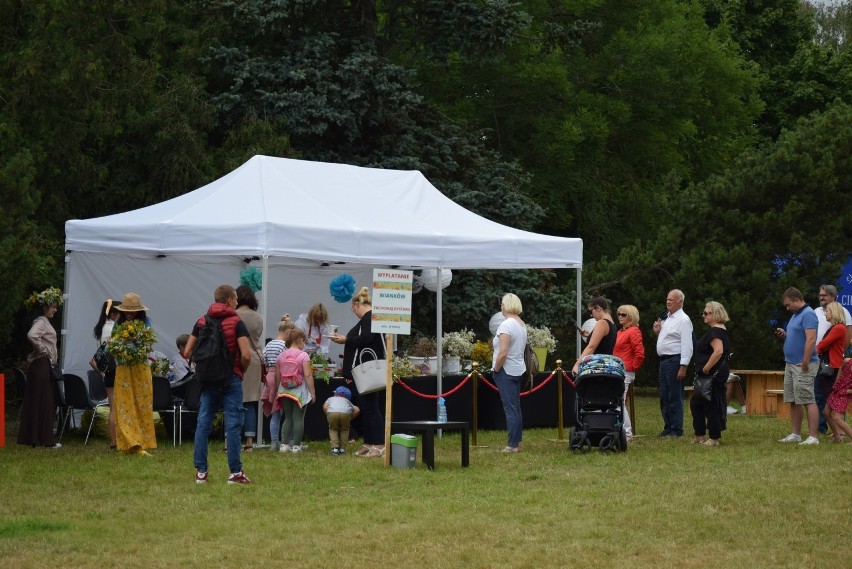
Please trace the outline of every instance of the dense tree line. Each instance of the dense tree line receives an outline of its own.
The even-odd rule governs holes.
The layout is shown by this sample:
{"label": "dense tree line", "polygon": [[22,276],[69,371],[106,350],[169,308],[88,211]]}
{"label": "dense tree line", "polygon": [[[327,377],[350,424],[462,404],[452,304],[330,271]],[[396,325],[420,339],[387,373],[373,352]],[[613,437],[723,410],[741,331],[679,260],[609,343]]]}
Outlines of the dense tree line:
{"label": "dense tree line", "polygon": [[[671,286],[683,287],[694,316],[701,301],[714,297],[731,308],[737,338],[750,339],[739,363],[771,365],[778,351],[764,335],[781,289],[793,283],[812,293],[819,282],[836,280],[840,261],[852,248],[844,221],[849,218],[849,131],[851,81],[849,3],[825,7],[789,0],[387,0],[211,0],[199,1],[4,0],[0,16],[0,209],[8,222],[0,227],[0,286],[9,294],[0,308],[0,342],[8,360],[20,354],[13,331],[23,297],[33,288],[62,282],[64,222],[142,207],[196,189],[258,153],[390,168],[419,169],[448,197],[488,218],[525,229],[584,238],[587,284],[618,302],[634,302],[650,321]],[[483,328],[501,291],[514,290],[525,300],[528,322],[553,325],[567,342],[572,338],[573,274],[549,271],[457,273],[444,309],[445,329]],[[420,329],[432,329],[433,299],[423,294],[417,306]]]}

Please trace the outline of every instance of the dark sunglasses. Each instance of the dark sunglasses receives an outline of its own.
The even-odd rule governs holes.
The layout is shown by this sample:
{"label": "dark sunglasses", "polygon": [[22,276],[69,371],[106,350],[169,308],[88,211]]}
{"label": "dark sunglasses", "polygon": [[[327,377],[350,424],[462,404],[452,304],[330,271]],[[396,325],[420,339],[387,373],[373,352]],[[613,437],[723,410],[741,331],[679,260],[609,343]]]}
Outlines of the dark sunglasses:
{"label": "dark sunglasses", "polygon": [[628,315],[628,314],[620,312],[618,314],[619,317],[627,317]]}
{"label": "dark sunglasses", "polygon": [[704,316],[711,315],[712,313],[713,312],[703,311],[702,314]]}

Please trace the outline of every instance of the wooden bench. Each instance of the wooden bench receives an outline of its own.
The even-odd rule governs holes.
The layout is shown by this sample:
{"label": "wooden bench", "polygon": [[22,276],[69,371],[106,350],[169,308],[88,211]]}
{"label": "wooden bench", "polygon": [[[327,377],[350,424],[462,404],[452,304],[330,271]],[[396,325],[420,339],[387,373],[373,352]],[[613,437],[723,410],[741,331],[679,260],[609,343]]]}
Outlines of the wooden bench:
{"label": "wooden bench", "polygon": [[[783,401],[784,389],[767,389],[765,392],[767,410],[772,409],[774,410],[774,415],[782,419],[789,419],[791,405]],[[852,399],[851,398],[846,411],[847,414],[852,414]],[[847,390],[847,395],[852,396],[852,389]]]}

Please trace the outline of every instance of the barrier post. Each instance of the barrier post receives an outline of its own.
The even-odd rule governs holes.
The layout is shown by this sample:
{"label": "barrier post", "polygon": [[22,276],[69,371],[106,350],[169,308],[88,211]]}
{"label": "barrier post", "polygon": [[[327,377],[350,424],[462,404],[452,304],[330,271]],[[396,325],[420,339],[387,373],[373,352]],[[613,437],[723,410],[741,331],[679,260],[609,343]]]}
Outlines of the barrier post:
{"label": "barrier post", "polygon": [[564,414],[563,397],[563,376],[564,372],[562,369],[562,359],[557,359],[556,364],[557,392],[558,406],[558,415],[557,419],[558,435],[558,439],[560,442],[564,440],[564,422],[563,418]]}
{"label": "barrier post", "polygon": [[472,364],[471,379],[473,380],[472,391],[472,423],[471,427],[472,439],[472,445],[477,448],[478,445],[477,441],[478,429],[478,386],[480,378],[479,369],[478,371],[479,363],[474,361]]}
{"label": "barrier post", "polygon": [[5,418],[5,375],[0,372],[0,448],[5,448],[5,427],[6,423]]}

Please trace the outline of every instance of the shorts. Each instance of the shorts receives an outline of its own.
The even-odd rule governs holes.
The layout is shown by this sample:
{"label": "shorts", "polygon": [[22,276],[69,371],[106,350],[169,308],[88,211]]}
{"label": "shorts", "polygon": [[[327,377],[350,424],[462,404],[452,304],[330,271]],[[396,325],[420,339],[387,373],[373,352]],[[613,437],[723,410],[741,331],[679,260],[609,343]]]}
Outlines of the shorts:
{"label": "shorts", "polygon": [[814,383],[814,378],[819,368],[818,362],[810,362],[808,371],[803,373],[800,366],[793,364],[787,363],[785,367],[784,378],[784,402],[803,405],[811,404],[815,404]]}

